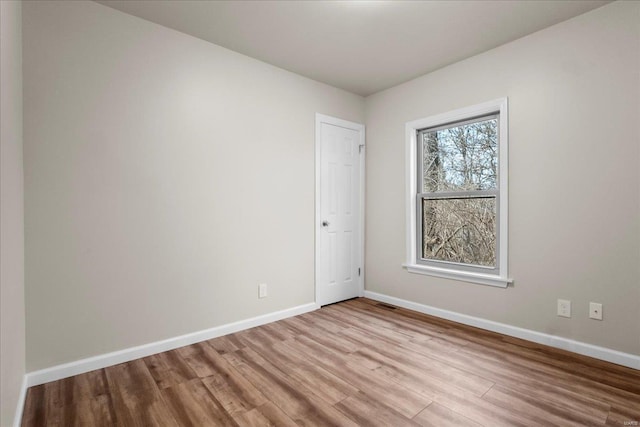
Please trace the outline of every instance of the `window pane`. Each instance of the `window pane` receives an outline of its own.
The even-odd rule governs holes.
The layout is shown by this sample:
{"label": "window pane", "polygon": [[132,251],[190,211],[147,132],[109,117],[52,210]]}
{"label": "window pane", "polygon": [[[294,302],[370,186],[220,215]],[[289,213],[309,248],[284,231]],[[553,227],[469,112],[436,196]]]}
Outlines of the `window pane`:
{"label": "window pane", "polygon": [[444,199],[423,199],[423,233],[422,240],[423,244],[422,257],[427,260],[437,260],[484,266],[495,267],[496,257],[496,200],[494,196],[490,198]]}
{"label": "window pane", "polygon": [[423,192],[434,192],[468,190],[484,190],[497,188],[497,146],[498,119],[494,117],[488,120],[459,125],[443,129],[421,132],[423,148]]}

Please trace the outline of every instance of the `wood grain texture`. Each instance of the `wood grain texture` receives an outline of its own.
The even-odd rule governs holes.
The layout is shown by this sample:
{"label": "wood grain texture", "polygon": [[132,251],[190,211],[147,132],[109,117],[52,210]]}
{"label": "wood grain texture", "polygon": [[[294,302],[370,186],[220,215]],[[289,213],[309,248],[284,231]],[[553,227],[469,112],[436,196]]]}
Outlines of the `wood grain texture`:
{"label": "wood grain texture", "polygon": [[177,349],[28,389],[22,424],[26,426],[342,426],[356,425],[377,426],[628,426],[640,421],[640,371],[639,371],[361,298],[328,306],[313,312]]}
{"label": "wood grain texture", "polygon": [[447,407],[434,402],[417,415],[414,419],[419,425],[426,427],[457,427],[461,426],[470,427],[478,427],[482,425],[453,411]]}

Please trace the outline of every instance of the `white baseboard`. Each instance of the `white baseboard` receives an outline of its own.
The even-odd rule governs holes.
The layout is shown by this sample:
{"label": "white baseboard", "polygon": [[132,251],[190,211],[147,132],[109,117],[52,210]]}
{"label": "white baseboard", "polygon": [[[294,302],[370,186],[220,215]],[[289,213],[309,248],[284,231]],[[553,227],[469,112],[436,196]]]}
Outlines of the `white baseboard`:
{"label": "white baseboard", "polygon": [[295,307],[208,329],[143,345],[96,356],[28,373],[26,377],[27,387],[38,385],[99,369],[181,347],[276,321],[315,310],[320,307],[315,303],[310,303]]}
{"label": "white baseboard", "polygon": [[370,291],[365,291],[365,297],[374,300],[390,304],[463,324],[546,345],[632,368],[640,370],[640,356],[565,338],[492,321],[430,306]]}
{"label": "white baseboard", "polygon": [[27,387],[28,389],[27,380],[27,376],[24,374],[19,395],[18,400],[16,411],[14,418],[13,427],[20,427],[22,423],[22,418],[26,399]]}

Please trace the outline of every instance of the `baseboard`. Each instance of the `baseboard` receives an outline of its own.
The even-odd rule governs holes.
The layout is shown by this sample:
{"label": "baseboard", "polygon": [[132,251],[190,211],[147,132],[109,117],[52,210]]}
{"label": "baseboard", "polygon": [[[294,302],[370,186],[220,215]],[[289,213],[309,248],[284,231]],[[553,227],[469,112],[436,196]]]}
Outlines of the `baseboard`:
{"label": "baseboard", "polygon": [[310,303],[295,307],[208,329],[143,345],[75,361],[28,373],[26,377],[27,387],[38,385],[103,368],[192,344],[269,323],[315,310],[320,307],[315,303]]}
{"label": "baseboard", "polygon": [[430,306],[370,291],[365,291],[365,297],[371,299],[441,318],[522,339],[533,342],[546,345],[628,367],[640,370],[640,356],[622,352],[615,350],[569,339],[492,321]]}
{"label": "baseboard", "polygon": [[16,411],[14,418],[13,427],[20,427],[22,423],[22,420],[24,409],[28,384],[27,376],[24,374],[19,395],[18,400]]}

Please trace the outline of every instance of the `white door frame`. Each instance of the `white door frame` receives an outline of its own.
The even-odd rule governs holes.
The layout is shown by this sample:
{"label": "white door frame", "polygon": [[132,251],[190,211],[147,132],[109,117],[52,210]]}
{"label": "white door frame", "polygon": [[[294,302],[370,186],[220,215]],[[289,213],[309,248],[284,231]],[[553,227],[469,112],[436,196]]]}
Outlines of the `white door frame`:
{"label": "white door frame", "polygon": [[315,140],[315,217],[314,225],[315,229],[315,303],[319,305],[319,276],[320,254],[319,246],[321,241],[320,234],[323,229],[321,225],[320,199],[321,143],[321,124],[324,123],[353,130],[359,132],[359,157],[358,155],[360,169],[359,196],[360,209],[359,222],[360,240],[359,244],[360,248],[360,256],[359,263],[360,267],[359,284],[359,296],[364,297],[365,269],[365,238],[364,234],[365,230],[365,213],[364,213],[365,201],[365,125],[344,120],[323,114],[316,113],[315,126],[316,133]]}

